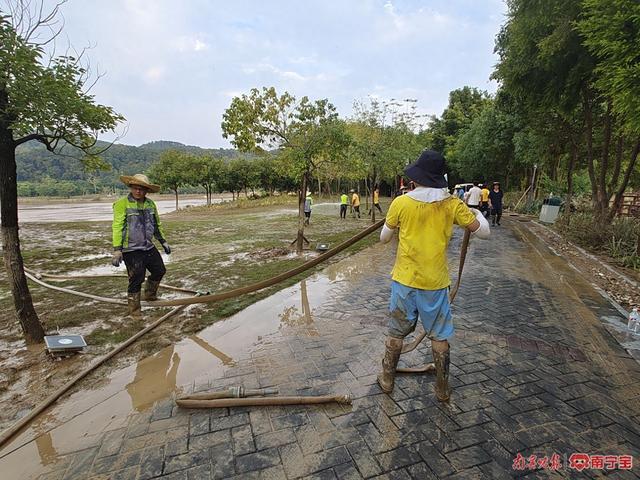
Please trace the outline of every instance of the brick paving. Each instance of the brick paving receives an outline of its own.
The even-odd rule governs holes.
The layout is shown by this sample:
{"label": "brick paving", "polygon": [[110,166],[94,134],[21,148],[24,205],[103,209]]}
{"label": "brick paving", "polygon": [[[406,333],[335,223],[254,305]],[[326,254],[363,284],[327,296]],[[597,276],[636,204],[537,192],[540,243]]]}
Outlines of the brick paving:
{"label": "brick paving", "polygon": [[[629,454],[638,462],[640,451],[640,368],[600,323],[600,318],[620,316],[613,307],[597,297],[586,282],[527,235],[525,226],[506,218],[507,227],[494,230],[492,242],[473,241],[462,285],[454,306],[457,333],[452,341],[451,382],[454,389],[450,405],[439,404],[433,397],[433,375],[399,375],[393,395],[382,394],[375,381],[382,354],[392,249],[378,246],[357,254],[370,268],[370,274],[332,284],[330,302],[313,311],[313,324],[286,325],[286,331],[270,335],[248,357],[226,367],[220,375],[194,387],[198,391],[242,384],[247,388],[278,386],[281,394],[352,394],[353,406],[339,405],[192,410],[178,409],[172,397],[157,403],[149,411],[133,414],[127,426],[104,433],[99,444],[64,457],[39,479],[149,479],[184,480],[229,478],[246,479],[348,479],[515,478],[575,478],[578,472],[564,468],[554,472],[541,468],[518,471],[511,469],[516,454],[546,456],[558,453],[565,467],[570,453]],[[401,364],[418,366],[431,358],[427,341],[402,359]],[[638,469],[614,472],[615,478],[637,478]],[[611,471],[585,470],[580,475],[595,479]],[[452,242],[451,257],[457,256],[460,240],[459,231]]]}

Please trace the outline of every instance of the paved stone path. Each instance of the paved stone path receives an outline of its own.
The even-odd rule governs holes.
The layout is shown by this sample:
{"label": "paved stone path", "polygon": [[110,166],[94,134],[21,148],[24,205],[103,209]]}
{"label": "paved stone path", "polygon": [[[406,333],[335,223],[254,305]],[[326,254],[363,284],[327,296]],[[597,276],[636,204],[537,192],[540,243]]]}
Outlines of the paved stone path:
{"label": "paved stone path", "polygon": [[[603,327],[602,318],[621,320],[618,313],[560,258],[553,255],[520,222],[506,218],[502,228],[494,229],[492,242],[473,241],[454,312],[457,331],[452,343],[451,378],[454,391],[449,406],[434,401],[432,375],[399,375],[393,395],[382,394],[375,381],[382,353],[392,251],[380,245],[357,255],[371,272],[331,284],[331,300],[305,317],[306,321],[284,322],[279,332],[264,338],[248,357],[225,367],[221,374],[193,387],[197,391],[241,384],[248,388],[277,386],[282,394],[352,394],[353,406],[273,407],[188,411],[177,408],[172,397],[157,403],[148,411],[131,415],[127,426],[105,432],[98,445],[67,455],[49,467],[41,479],[161,479],[172,480],[223,478],[253,479],[336,478],[424,479],[437,478],[575,478],[579,472],[567,468],[569,455],[576,452],[609,455],[629,454],[640,461],[640,368]],[[554,471],[539,464],[519,470],[512,469],[518,453],[528,462],[531,455],[560,459],[562,469]],[[400,362],[415,366],[430,360],[427,342]],[[637,478],[639,468],[616,471],[615,478]],[[579,475],[597,478],[611,471],[586,469]],[[452,242],[451,258],[457,256],[460,240],[459,231]]]}

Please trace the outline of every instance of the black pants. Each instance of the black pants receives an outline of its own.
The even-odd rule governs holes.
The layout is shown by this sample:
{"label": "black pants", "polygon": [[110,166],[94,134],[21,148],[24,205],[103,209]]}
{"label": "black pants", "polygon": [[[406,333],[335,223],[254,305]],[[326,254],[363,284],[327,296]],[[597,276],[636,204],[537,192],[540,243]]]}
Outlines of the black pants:
{"label": "black pants", "polygon": [[357,217],[360,218],[360,207],[358,206],[354,206],[353,209],[354,214],[357,213]]}
{"label": "black pants", "polygon": [[502,209],[501,207],[499,208],[492,208],[491,210],[492,224],[498,223],[496,224],[500,225],[500,221],[502,214]]}
{"label": "black pants", "polygon": [[146,270],[150,271],[149,279],[153,281],[160,281],[166,273],[166,269],[161,256],[156,247],[144,251],[123,252],[123,259],[127,269],[129,280],[128,293],[136,293],[140,292],[142,284],[145,279]]}
{"label": "black pants", "polygon": [[374,207],[378,209],[381,214],[382,212],[381,208],[379,204],[380,203],[374,203]]}
{"label": "black pants", "polygon": [[346,219],[347,207],[347,205],[345,204],[341,204],[340,207],[340,218]]}
{"label": "black pants", "polygon": [[482,212],[486,219],[489,215],[489,203],[487,202],[481,202],[479,210]]}
{"label": "black pants", "polygon": [[305,217],[305,224],[309,224],[310,220],[311,213],[310,211],[308,212],[305,211],[304,213]]}

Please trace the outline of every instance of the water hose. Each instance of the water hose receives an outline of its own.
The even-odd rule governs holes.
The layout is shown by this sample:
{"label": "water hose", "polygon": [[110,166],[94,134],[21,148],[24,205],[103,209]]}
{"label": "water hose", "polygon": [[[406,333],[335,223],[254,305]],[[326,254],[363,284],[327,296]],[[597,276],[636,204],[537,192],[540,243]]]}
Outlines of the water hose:
{"label": "water hose", "polygon": [[107,303],[115,304],[120,305],[127,305],[127,301],[106,297],[98,296],[62,287],[55,286],[47,283],[39,279],[34,275],[30,273],[29,274],[25,268],[25,276],[32,281],[46,288],[65,293],[67,293],[82,297]]}
{"label": "water hose", "polygon": [[282,273],[271,278],[254,284],[220,293],[176,299],[149,302],[148,304],[152,306],[173,306],[215,302],[254,292],[274,285],[297,275],[317,265],[334,256],[357,242],[383,226],[385,220],[383,219],[371,225],[359,233],[335,247],[322,254],[317,257],[306,262],[299,266]]}
{"label": "water hose", "polygon": [[[128,276],[124,274],[105,274],[83,275],[62,275],[40,272],[24,267],[25,272],[30,274],[41,280],[44,278],[53,281],[70,281],[80,279],[107,278],[128,278]],[[188,289],[173,286],[161,283],[159,287],[169,290],[186,293],[193,295],[200,293],[200,292]]]}
{"label": "water hose", "polygon": [[94,362],[45,399],[26,415],[0,435],[0,449],[12,438],[41,413],[56,401],[79,381],[101,365],[132,344],[145,334],[154,329],[166,320],[186,307],[180,306],[175,308],[152,323],[122,343],[105,355]]}
{"label": "water hose", "polygon": [[[110,359],[136,341],[145,334],[152,330],[190,304],[212,302],[245,294],[271,286],[305,271],[330,258],[380,228],[385,223],[383,219],[325,253],[295,268],[269,279],[255,284],[214,295],[207,294],[200,297],[196,296],[178,300],[147,302],[153,306],[172,306],[176,307],[93,363],[48,397],[24,417],[0,434],[0,449],[40,414],[56,401],[79,381],[105,362]],[[235,398],[229,399],[207,400],[208,402],[247,401],[257,403],[245,403],[246,406],[257,405],[271,405],[270,401],[281,401],[277,405],[309,404],[334,402],[343,403],[351,403],[351,399],[348,395],[336,397],[329,396],[319,397],[285,397],[263,398]],[[29,279],[47,288],[96,300],[125,305],[127,303],[111,298],[101,297],[51,285],[38,279],[33,274],[25,273]],[[183,400],[183,402],[199,402],[199,400]],[[212,407],[193,407],[197,408],[214,408]]]}
{"label": "water hose", "polygon": [[351,404],[352,402],[350,395],[342,395],[334,396],[328,395],[326,396],[292,396],[270,397],[232,398],[228,398],[208,400],[196,400],[180,399],[176,400],[177,405],[184,408],[217,408],[236,407],[259,406],[307,405],[328,403]]}
{"label": "water hose", "polygon": [[210,400],[228,398],[242,398],[256,396],[264,396],[278,393],[278,389],[274,388],[256,389],[258,390],[246,389],[242,386],[238,386],[236,387],[232,387],[226,390],[202,393],[197,393],[185,396],[179,397],[178,400]]}

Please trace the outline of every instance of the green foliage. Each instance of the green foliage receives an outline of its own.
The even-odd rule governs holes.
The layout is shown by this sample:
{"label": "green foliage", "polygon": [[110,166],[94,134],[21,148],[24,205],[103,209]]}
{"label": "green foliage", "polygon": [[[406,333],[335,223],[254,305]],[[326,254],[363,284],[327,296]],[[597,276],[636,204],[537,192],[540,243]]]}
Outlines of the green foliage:
{"label": "green foliage", "polygon": [[482,111],[487,104],[491,101],[487,92],[471,87],[465,86],[465,87],[451,91],[449,95],[449,102],[447,107],[443,112],[440,118],[433,117],[429,128],[432,133],[432,148],[443,153],[448,160],[455,162],[456,153],[455,146],[458,137],[470,126],[473,121]]}
{"label": "green foliage", "polygon": [[640,62],[638,56],[640,49],[640,3],[635,0],[583,0],[583,12],[577,24],[577,30],[583,35],[583,43],[597,59],[596,73],[597,77],[595,84],[601,93],[612,99],[613,110],[624,122],[625,128],[640,134]]}
{"label": "green foliage", "polygon": [[335,108],[326,98],[312,102],[306,96],[298,100],[287,92],[279,96],[274,87],[265,88],[261,90],[254,88],[249,93],[233,99],[229,108],[224,112],[222,126],[223,136],[231,139],[231,143],[242,152],[263,152],[267,149],[280,149],[280,159],[289,163],[289,168],[293,176],[298,177],[315,169],[324,161],[332,161],[338,156],[348,141],[348,137],[344,134],[343,123],[337,120]]}
{"label": "green foliage", "polygon": [[[136,147],[122,144],[114,144],[101,154],[100,159],[110,168],[106,169],[90,169],[78,159],[83,154],[72,147],[68,147],[72,155],[57,155],[48,151],[41,143],[33,142],[21,145],[17,148],[16,157],[18,181],[37,184],[49,177],[64,180],[72,181],[82,191],[88,182],[92,184],[92,188],[86,191],[90,193],[121,189],[122,185],[119,179],[119,175],[130,175],[135,173],[146,172],[151,165],[158,160],[161,153],[169,149],[178,150],[196,157],[216,158],[223,162],[241,156],[248,156],[233,149],[205,149],[193,146],[188,146],[177,142],[157,141]],[[98,142],[96,148],[103,149],[108,145],[103,142]]]}
{"label": "green foliage", "polygon": [[555,228],[577,244],[588,249],[607,254],[624,265],[637,270],[640,266],[639,257],[636,250],[638,239],[640,235],[640,220],[633,218],[617,218],[610,224],[605,225],[591,212],[582,212],[572,215],[569,224],[562,218],[555,224]]}
{"label": "green foliage", "polygon": [[5,92],[8,98],[6,106],[0,111],[0,123],[7,122],[16,140],[21,140],[35,133],[54,150],[61,139],[84,149],[89,149],[95,144],[95,135],[114,129],[124,118],[109,107],[95,103],[93,96],[83,90],[88,76],[87,70],[80,64],[80,59],[69,56],[54,57],[49,61],[43,58],[44,52],[41,46],[30,43],[18,34],[11,23],[9,17],[3,16],[0,20],[0,66],[0,91]]}
{"label": "green foliage", "polygon": [[148,171],[151,181],[158,183],[163,188],[169,189],[176,193],[180,187],[190,184],[193,178],[190,174],[189,163],[190,157],[186,153],[175,150],[167,150],[161,154],[158,162],[154,163]]}

